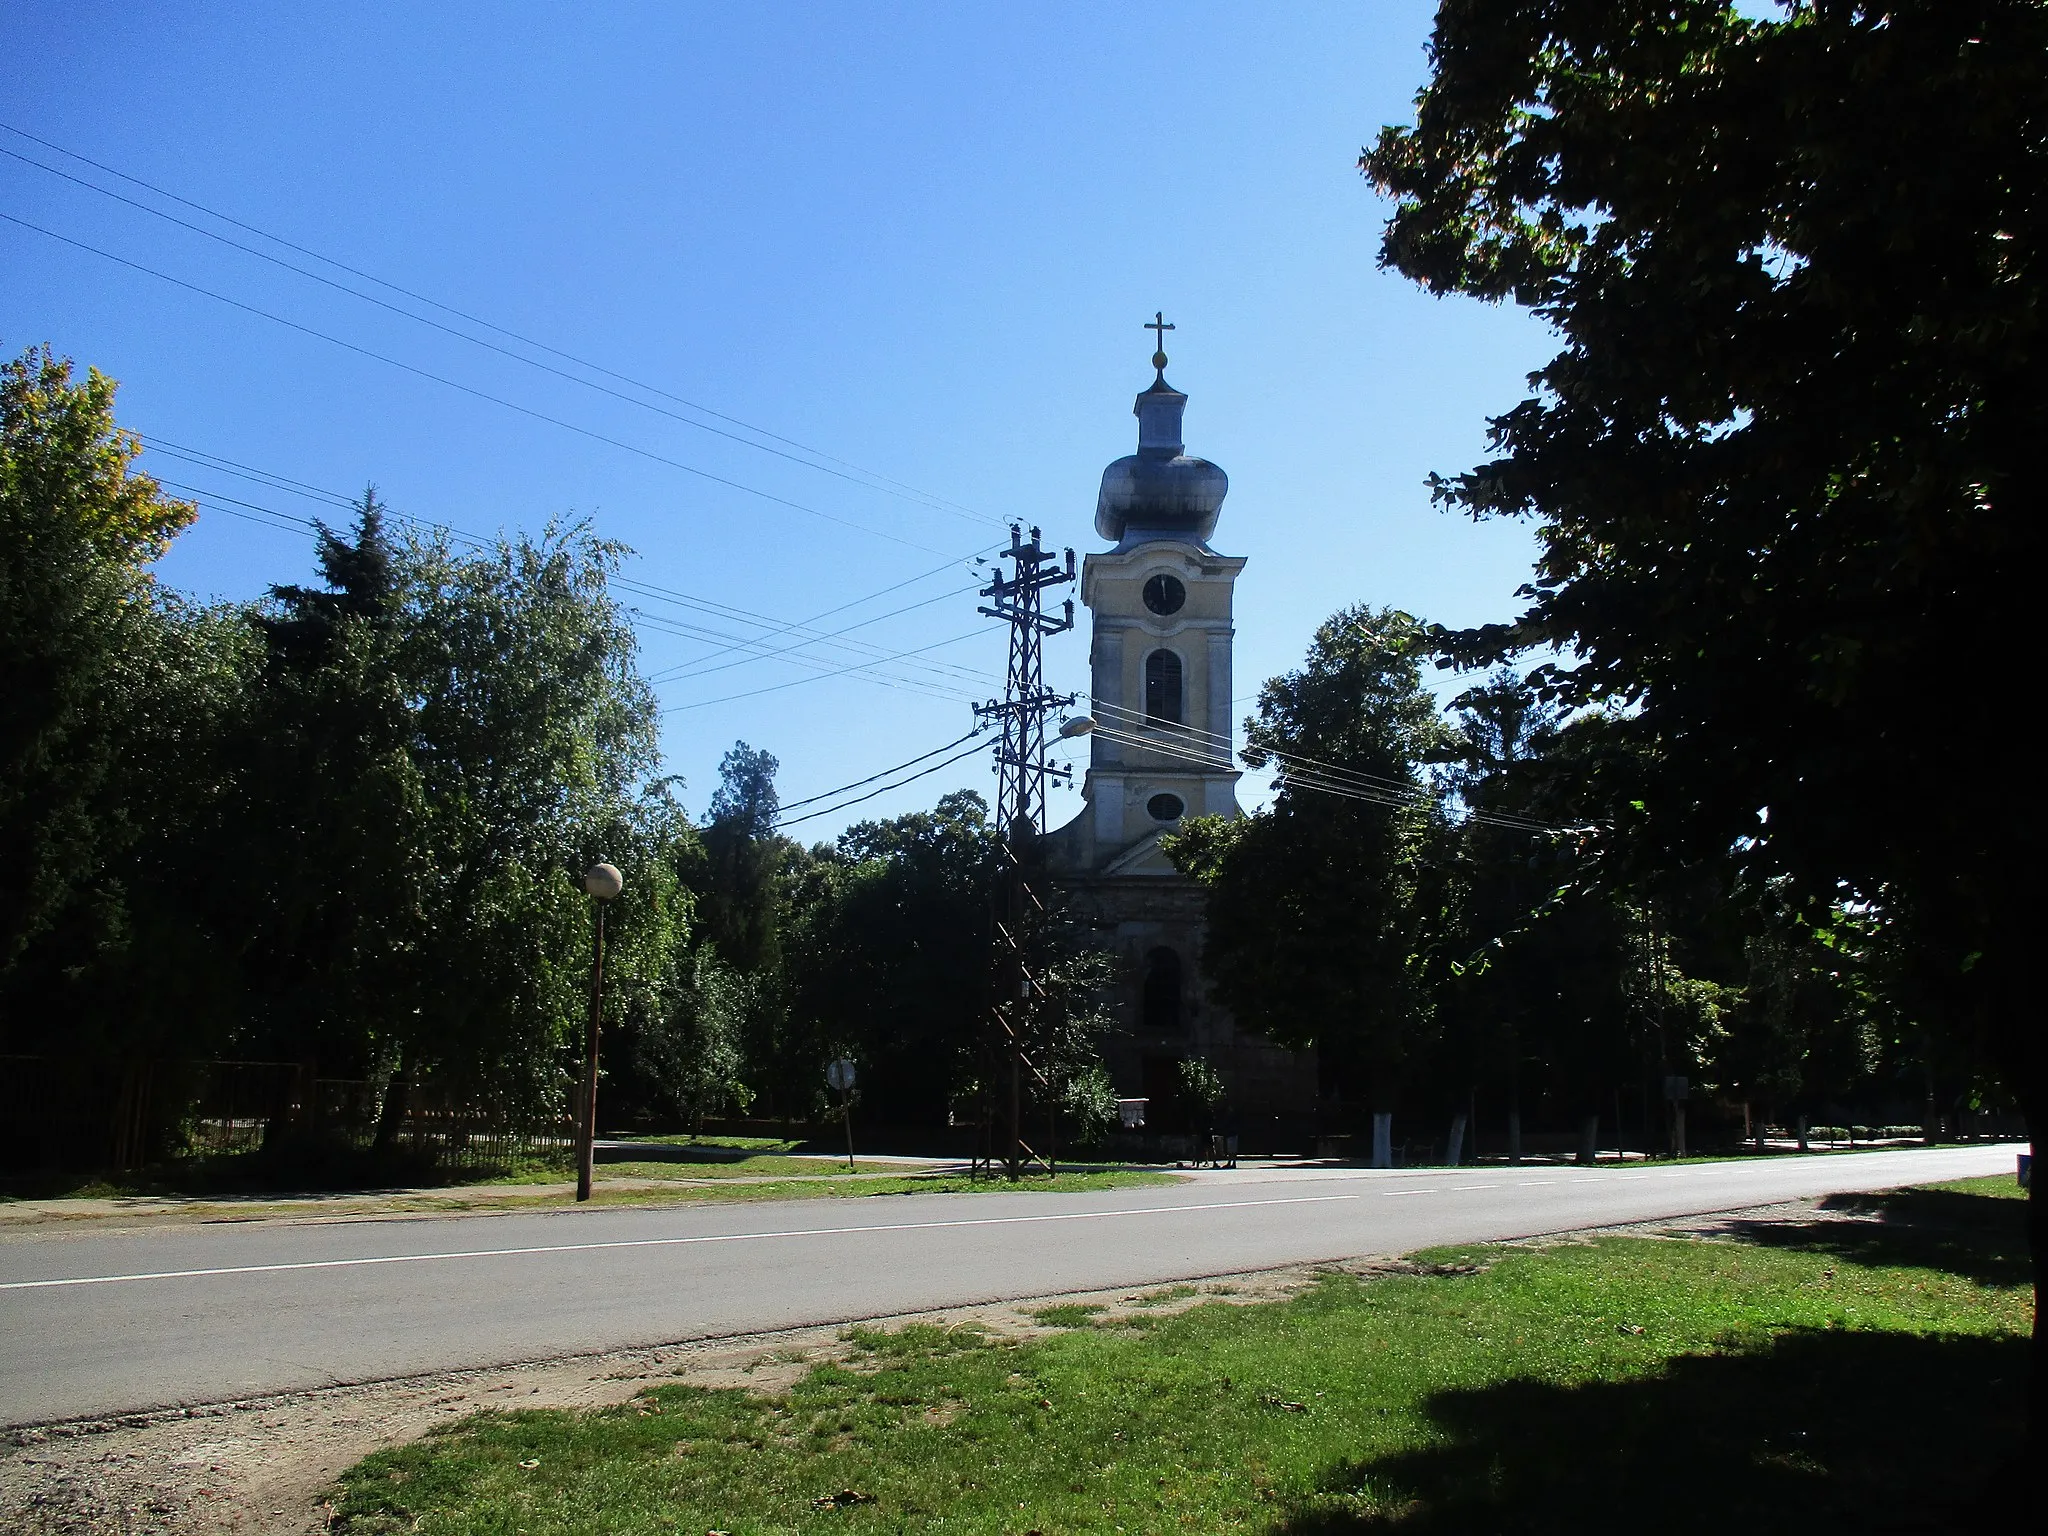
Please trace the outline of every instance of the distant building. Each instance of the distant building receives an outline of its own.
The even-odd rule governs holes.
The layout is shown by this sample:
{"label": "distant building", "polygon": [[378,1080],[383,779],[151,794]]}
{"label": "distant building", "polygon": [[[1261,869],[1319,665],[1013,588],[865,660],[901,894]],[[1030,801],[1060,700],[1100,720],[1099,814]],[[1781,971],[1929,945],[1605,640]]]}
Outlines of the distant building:
{"label": "distant building", "polygon": [[1148,1130],[1169,1135],[1188,1129],[1179,1091],[1179,1062],[1192,1055],[1207,1059],[1228,1085],[1228,1112],[1248,1147],[1301,1144],[1313,1134],[1317,1087],[1316,1058],[1238,1030],[1229,1012],[1207,996],[1199,971],[1205,904],[1201,889],[1176,871],[1158,844],[1187,815],[1237,816],[1232,684],[1233,588],[1245,560],[1217,553],[1208,545],[1229,485],[1222,468],[1184,452],[1182,424],[1187,397],[1165,381],[1163,351],[1154,355],[1157,378],[1136,400],[1139,448],[1104,471],[1095,517],[1096,532],[1115,547],[1085,556],[1080,593],[1092,619],[1090,713],[1096,722],[1080,814],[1047,838],[1048,869],[1083,917],[1095,923],[1124,963],[1118,1002],[1124,1028],[1108,1045],[1109,1065],[1120,1095],[1149,1098]]}

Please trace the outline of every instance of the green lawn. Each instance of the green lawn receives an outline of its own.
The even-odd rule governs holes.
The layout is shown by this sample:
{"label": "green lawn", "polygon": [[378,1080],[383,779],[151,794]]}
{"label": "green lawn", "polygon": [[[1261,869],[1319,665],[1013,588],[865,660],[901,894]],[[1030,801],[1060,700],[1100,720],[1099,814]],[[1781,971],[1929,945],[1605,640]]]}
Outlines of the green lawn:
{"label": "green lawn", "polygon": [[1049,1307],[1041,1319],[1065,1331],[1018,1344],[963,1330],[855,1331],[852,1360],[820,1367],[779,1396],[668,1385],[616,1410],[486,1414],[361,1463],[342,1478],[336,1530],[352,1533],[562,1533],[975,1532],[1261,1532],[1738,1531],[1940,1529],[2015,1442],[2029,1313],[2022,1207],[2002,1179],[1881,1196],[1883,1225],[1819,1222],[1758,1229],[1739,1242],[1626,1238],[1540,1249],[1472,1248],[1424,1255],[1426,1272],[1369,1280],[1332,1275],[1292,1302],[1120,1309]]}

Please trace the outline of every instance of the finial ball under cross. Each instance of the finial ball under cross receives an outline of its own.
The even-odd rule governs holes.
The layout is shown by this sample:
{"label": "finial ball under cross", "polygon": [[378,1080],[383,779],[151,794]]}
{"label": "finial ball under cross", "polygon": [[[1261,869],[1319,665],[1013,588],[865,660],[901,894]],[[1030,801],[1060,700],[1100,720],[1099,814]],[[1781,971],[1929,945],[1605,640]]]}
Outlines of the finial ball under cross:
{"label": "finial ball under cross", "polygon": [[1168,360],[1163,348],[1165,332],[1176,328],[1172,323],[1164,322],[1163,311],[1155,313],[1155,321],[1146,324],[1143,328],[1154,330],[1157,335],[1157,344],[1152,360],[1155,369],[1162,374]]}

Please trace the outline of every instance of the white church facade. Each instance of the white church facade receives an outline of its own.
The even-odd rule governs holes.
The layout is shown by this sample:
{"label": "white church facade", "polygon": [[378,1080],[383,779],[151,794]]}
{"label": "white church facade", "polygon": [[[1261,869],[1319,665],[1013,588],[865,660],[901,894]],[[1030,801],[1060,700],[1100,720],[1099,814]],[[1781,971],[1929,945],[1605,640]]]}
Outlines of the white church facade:
{"label": "white church facade", "polygon": [[1186,454],[1182,426],[1187,397],[1165,381],[1163,350],[1153,357],[1157,378],[1136,400],[1139,450],[1105,469],[1095,516],[1096,532],[1114,547],[1084,557],[1080,596],[1090,615],[1090,753],[1081,814],[1046,837],[1047,871],[1121,959],[1120,1028],[1105,1050],[1119,1094],[1151,1100],[1148,1129],[1167,1136],[1187,1129],[1179,1088],[1179,1062],[1200,1056],[1219,1072],[1228,1090],[1227,1113],[1249,1151],[1298,1147],[1314,1137],[1318,1074],[1313,1052],[1291,1052],[1237,1028],[1229,1012],[1208,996],[1199,969],[1205,902],[1202,890],[1174,868],[1159,844],[1187,815],[1237,816],[1232,663],[1234,586],[1246,562],[1209,546],[1229,483],[1218,466]]}

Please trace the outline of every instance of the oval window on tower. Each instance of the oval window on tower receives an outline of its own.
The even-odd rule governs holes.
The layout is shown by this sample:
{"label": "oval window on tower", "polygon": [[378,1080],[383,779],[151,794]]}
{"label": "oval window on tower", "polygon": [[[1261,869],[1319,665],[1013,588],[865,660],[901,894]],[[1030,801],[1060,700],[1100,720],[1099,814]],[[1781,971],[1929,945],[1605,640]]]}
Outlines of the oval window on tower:
{"label": "oval window on tower", "polygon": [[1169,793],[1162,793],[1152,796],[1147,803],[1148,814],[1154,819],[1163,822],[1177,821],[1182,817],[1186,808],[1180,797]]}
{"label": "oval window on tower", "polygon": [[1178,612],[1184,605],[1186,594],[1183,584],[1174,576],[1162,573],[1153,575],[1142,588],[1143,603],[1153,613],[1164,616]]}

